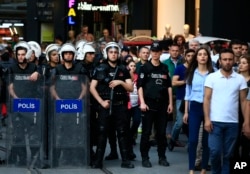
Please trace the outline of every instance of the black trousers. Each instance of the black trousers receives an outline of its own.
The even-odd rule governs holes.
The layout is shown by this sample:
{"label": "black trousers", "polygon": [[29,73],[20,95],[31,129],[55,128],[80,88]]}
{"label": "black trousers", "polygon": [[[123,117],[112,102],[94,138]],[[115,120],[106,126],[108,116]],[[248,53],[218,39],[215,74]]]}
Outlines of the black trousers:
{"label": "black trousers", "polygon": [[109,109],[105,109],[100,106],[98,110],[98,125],[99,131],[98,129],[99,134],[97,142],[97,149],[96,153],[97,161],[102,161],[104,156],[107,141],[107,137],[110,132],[115,130],[116,131],[122,160],[126,160],[128,159],[127,155],[128,151],[128,135],[129,127],[127,113],[127,106],[125,105],[115,105],[117,106],[113,106],[113,110],[112,115],[109,115]]}
{"label": "black trousers", "polygon": [[148,154],[150,149],[150,145],[149,140],[151,133],[153,124],[156,131],[156,138],[158,146],[157,150],[159,158],[166,158],[165,154],[166,150],[166,146],[167,142],[166,138],[166,134],[167,116],[168,118],[167,111],[167,104],[161,103],[160,101],[157,105],[157,102],[150,104],[146,102],[146,103],[149,107],[149,110],[145,112],[142,112],[142,132],[140,144],[140,150],[142,158],[145,159],[149,158]]}
{"label": "black trousers", "polygon": [[11,149],[8,161],[8,163],[17,165],[18,166],[22,166],[31,165],[31,164],[34,160],[37,161],[34,165],[35,165],[39,166],[41,161],[38,160],[42,154],[40,152],[40,148],[42,143],[41,140],[41,131],[40,133],[41,126],[41,122],[39,116],[37,118],[37,122],[38,123],[34,124],[34,118],[33,113],[12,113],[9,118],[13,129],[12,128],[13,137],[11,145]]}

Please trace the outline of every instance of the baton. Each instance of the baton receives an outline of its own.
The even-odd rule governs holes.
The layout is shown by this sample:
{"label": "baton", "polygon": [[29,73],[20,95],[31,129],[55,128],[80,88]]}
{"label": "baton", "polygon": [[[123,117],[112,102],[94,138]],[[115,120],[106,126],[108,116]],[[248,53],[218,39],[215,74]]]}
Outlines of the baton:
{"label": "baton", "polygon": [[[113,105],[113,100],[114,92],[114,88],[112,88],[110,92],[110,104],[109,111],[109,115],[112,115]],[[117,64],[114,75],[112,79],[113,81],[115,79],[118,69],[118,65]]]}

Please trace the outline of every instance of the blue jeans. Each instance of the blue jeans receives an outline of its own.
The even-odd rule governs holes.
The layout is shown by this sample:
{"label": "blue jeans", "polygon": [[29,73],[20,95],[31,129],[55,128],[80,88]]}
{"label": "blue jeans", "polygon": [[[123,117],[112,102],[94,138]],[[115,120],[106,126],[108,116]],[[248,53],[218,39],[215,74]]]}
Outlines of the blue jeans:
{"label": "blue jeans", "polygon": [[209,140],[208,138],[210,151],[210,156],[212,168],[212,174],[226,174],[230,173],[230,157],[232,156],[237,138],[238,132],[238,123],[230,123],[216,122],[212,122],[213,126],[213,130],[212,131],[209,135]]}
{"label": "blue jeans", "polygon": [[129,133],[129,145],[132,151],[133,147],[134,139],[137,134],[139,125],[140,125],[141,121],[141,111],[139,107],[140,106],[136,106],[129,109],[128,114],[128,119],[130,122],[132,117],[132,125],[130,126]]}
{"label": "blue jeans", "polygon": [[177,139],[178,141],[179,136],[183,123],[183,113],[179,111],[179,110],[182,100],[178,100],[177,98],[176,103],[176,120],[172,130],[172,140],[176,141]]}
{"label": "blue jeans", "polygon": [[[189,146],[189,170],[194,170],[195,166],[196,153],[198,142],[199,132],[200,126],[204,119],[203,107],[203,103],[199,103],[194,101],[191,101],[190,104],[189,116],[188,120],[189,130],[189,140],[188,138]],[[202,161],[201,165],[202,169],[206,169],[208,164],[209,157],[208,138],[208,133],[204,130],[203,129],[202,142]]]}

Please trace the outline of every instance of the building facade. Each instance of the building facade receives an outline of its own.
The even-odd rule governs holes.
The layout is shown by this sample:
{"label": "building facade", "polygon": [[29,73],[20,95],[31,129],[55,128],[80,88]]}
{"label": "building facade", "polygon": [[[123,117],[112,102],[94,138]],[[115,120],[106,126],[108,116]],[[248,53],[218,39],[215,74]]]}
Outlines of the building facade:
{"label": "building facade", "polygon": [[172,34],[183,34],[183,24],[189,24],[191,34],[196,35],[200,33],[205,36],[211,36],[222,37],[230,39],[235,38],[248,41],[250,40],[250,36],[248,35],[249,27],[247,24],[250,12],[246,9],[249,7],[249,0],[238,0],[237,3],[233,0],[222,0],[218,1],[214,0],[0,0],[0,37],[10,39],[13,34],[18,33],[20,37],[26,40],[34,40],[40,42],[53,42],[56,36],[61,36],[65,42],[67,39],[67,32],[72,29],[78,34],[84,24],[89,26],[90,32],[94,34],[96,38],[101,37],[102,29],[107,28],[114,37],[119,30],[131,35],[134,30],[150,30],[152,35],[162,40],[165,30],[166,23],[170,25]]}

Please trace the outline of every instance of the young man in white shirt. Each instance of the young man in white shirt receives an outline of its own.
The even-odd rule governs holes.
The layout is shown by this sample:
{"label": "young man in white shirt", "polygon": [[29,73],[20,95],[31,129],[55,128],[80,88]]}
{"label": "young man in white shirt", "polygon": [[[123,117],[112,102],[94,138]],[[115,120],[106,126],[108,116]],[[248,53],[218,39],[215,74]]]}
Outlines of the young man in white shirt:
{"label": "young man in white shirt", "polygon": [[[235,144],[238,134],[238,127],[239,100],[241,105],[241,109],[244,116],[244,122],[242,127],[245,134],[249,134],[249,120],[246,114],[245,109],[245,105],[247,90],[247,85],[243,76],[233,71],[234,59],[234,55],[233,51],[229,49],[226,49],[221,51],[219,58],[221,69],[209,75],[206,80],[204,85],[205,87],[204,103],[203,103],[205,122],[204,127],[207,132],[209,132],[209,137],[208,141],[210,150],[210,157],[212,168],[212,173],[217,173],[223,174],[230,173],[230,169],[229,160],[233,153],[234,148]],[[223,160],[220,160],[222,156]]]}

